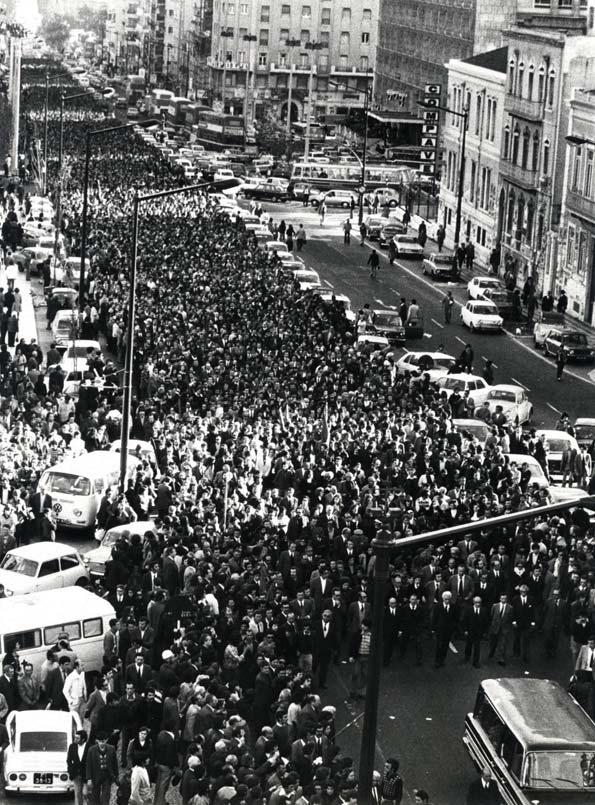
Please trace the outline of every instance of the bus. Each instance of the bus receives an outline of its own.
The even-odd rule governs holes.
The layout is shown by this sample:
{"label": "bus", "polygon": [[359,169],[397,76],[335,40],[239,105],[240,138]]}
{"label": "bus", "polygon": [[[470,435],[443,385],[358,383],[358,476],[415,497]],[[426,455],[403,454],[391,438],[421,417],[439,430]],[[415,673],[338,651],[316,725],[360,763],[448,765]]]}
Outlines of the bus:
{"label": "bus", "polygon": [[207,106],[199,102],[196,102],[189,105],[186,111],[186,117],[185,124],[186,128],[192,130],[192,127],[198,124],[199,118],[199,113],[212,110]]}
{"label": "bus", "polygon": [[[319,123],[312,122],[310,125],[309,137],[311,145],[324,143],[326,139],[326,134],[325,127]],[[306,139],[307,127],[307,123],[299,122],[292,122],[291,127],[292,134],[295,140],[303,141]]]}
{"label": "bus", "polygon": [[192,102],[189,98],[175,96],[170,99],[166,114],[167,122],[176,126],[181,126],[186,124],[186,117],[187,111]]}
{"label": "bus", "polygon": [[[291,177],[291,183],[307,183],[313,187],[323,189],[338,188],[355,189],[361,186],[362,166],[356,162],[320,162],[315,160],[301,160],[293,163]],[[372,164],[366,165],[364,182],[366,189],[371,189],[383,187],[397,187],[409,184],[414,179],[414,170],[404,165],[386,164],[382,163]]]}
{"label": "bus", "polygon": [[148,113],[154,116],[161,116],[161,109],[167,109],[171,100],[174,96],[173,92],[168,90],[156,88],[148,95],[146,104]]}
{"label": "bus", "polygon": [[145,94],[145,89],[146,83],[144,77],[139,75],[128,75],[126,83],[126,98],[129,106],[135,106],[139,100],[142,100]]}
{"label": "bus", "polygon": [[241,117],[208,110],[203,110],[198,112],[198,121],[193,128],[196,135],[196,141],[208,148],[215,150],[231,146],[244,146],[244,119]]}

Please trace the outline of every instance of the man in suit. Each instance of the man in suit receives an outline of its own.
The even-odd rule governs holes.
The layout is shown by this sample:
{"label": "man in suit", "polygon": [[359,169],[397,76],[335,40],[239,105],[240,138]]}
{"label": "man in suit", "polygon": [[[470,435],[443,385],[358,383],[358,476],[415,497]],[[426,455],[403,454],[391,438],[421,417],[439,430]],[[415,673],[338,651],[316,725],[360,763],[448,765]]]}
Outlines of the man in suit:
{"label": "man in suit", "polygon": [[491,606],[495,603],[496,597],[494,588],[490,582],[488,572],[485,570],[480,573],[479,578],[475,583],[474,588],[474,595],[481,597],[483,605],[486,607],[488,612],[491,610]]}
{"label": "man in suit", "polygon": [[349,657],[356,657],[359,644],[359,638],[361,634],[361,629],[363,621],[370,618],[371,614],[370,606],[367,600],[367,593],[361,590],[358,595],[358,599],[350,604],[347,611],[347,629],[349,645]]}
{"label": "man in suit", "polygon": [[330,577],[330,571],[326,566],[321,568],[319,576],[313,579],[310,585],[311,594],[314,604],[314,610],[315,614],[321,613],[324,599],[328,598],[331,592],[332,585],[332,581]]}
{"label": "man in suit", "polygon": [[529,598],[528,593],[528,584],[522,584],[519,589],[519,595],[514,599],[512,603],[514,615],[513,625],[514,633],[514,645],[513,650],[515,656],[520,656],[524,662],[528,662],[531,636],[536,625],[535,618],[535,611],[533,603]]}
{"label": "man in suit", "polygon": [[340,660],[341,648],[341,644],[344,638],[346,632],[347,610],[347,606],[341,594],[341,591],[338,587],[333,589],[330,600],[326,603],[326,607],[330,610],[337,640],[334,655],[334,661],[337,665]]}
{"label": "man in suit", "polygon": [[163,582],[160,569],[159,562],[153,562],[149,570],[144,573],[141,582],[141,586],[144,598],[148,599],[155,590],[163,587]]}
{"label": "man in suit", "polygon": [[503,593],[507,592],[508,584],[508,577],[502,566],[500,560],[493,560],[492,563],[491,569],[488,575],[488,582],[494,590],[494,595],[498,598]]}
{"label": "man in suit", "polygon": [[409,596],[409,602],[402,605],[399,611],[399,626],[397,635],[400,642],[400,657],[402,661],[405,658],[409,644],[412,642],[415,650],[417,666],[421,666],[423,657],[422,646],[422,632],[425,614],[423,608],[415,594]]}
{"label": "man in suit", "polygon": [[508,597],[506,593],[502,593],[499,598],[499,602],[493,605],[490,614],[489,639],[490,643],[489,656],[491,659],[495,654],[498,664],[504,666],[506,662],[510,639],[513,628],[512,624],[514,619],[513,607],[508,602]]}
{"label": "man in suit", "polygon": [[557,654],[560,636],[564,625],[565,617],[565,605],[561,598],[560,590],[556,589],[552,591],[552,596],[545,601],[544,605],[542,626],[544,635],[545,651],[548,658],[554,658]]}
{"label": "man in suit", "polygon": [[2,669],[2,674],[0,677],[0,692],[4,697],[8,706],[8,713],[13,710],[17,709],[19,701],[17,684],[15,678],[15,671],[13,665],[5,665]]}
{"label": "man in suit", "polygon": [[393,652],[397,644],[398,638],[400,616],[396,598],[391,596],[384,613],[383,640],[383,663],[385,667],[389,666],[392,658]]}
{"label": "man in suit", "polygon": [[290,578],[290,572],[291,568],[297,568],[299,565],[301,557],[297,550],[296,542],[291,541],[288,546],[287,550],[282,551],[279,557],[278,568],[282,575],[285,582]]}
{"label": "man in suit", "polygon": [[109,629],[105,634],[103,640],[103,661],[106,666],[110,666],[113,660],[115,660],[119,655],[119,624],[117,619],[115,617],[109,621]]}
{"label": "man in suit", "polygon": [[471,600],[473,593],[473,581],[466,571],[466,566],[460,563],[457,568],[457,573],[448,579],[448,590],[451,592],[454,605],[459,605],[459,608]]}
{"label": "man in suit", "polygon": [[107,598],[108,602],[113,606],[117,618],[120,618],[126,605],[125,586],[124,584],[117,584],[115,592],[110,594]]}
{"label": "man in suit", "polygon": [[147,687],[153,678],[153,673],[151,668],[145,661],[144,653],[141,648],[137,653],[133,664],[129,665],[126,669],[126,681],[134,684],[136,692],[140,695],[144,695]]}
{"label": "man in suit", "polygon": [[459,541],[457,545],[461,559],[466,561],[469,555],[475,552],[478,547],[478,542],[468,537],[463,540]]}
{"label": "man in suit", "polygon": [[322,614],[322,620],[314,625],[313,630],[313,649],[312,653],[313,657],[313,669],[314,673],[318,673],[318,681],[321,689],[326,689],[326,685],[328,670],[334,653],[336,649],[337,637],[334,625],[332,621],[332,614],[329,609],[325,609]]}
{"label": "man in suit", "polygon": [[87,732],[82,729],[76,732],[76,740],[68,747],[67,756],[67,769],[69,777],[73,784],[75,805],[84,805],[84,788],[86,780],[86,765],[89,746]]}
{"label": "man in suit", "polygon": [[163,554],[162,567],[162,573],[161,571],[163,585],[167,591],[170,597],[175,595],[180,586],[180,575],[174,557],[175,553],[173,548],[166,548]]}
{"label": "man in suit", "polygon": [[115,747],[107,743],[107,734],[100,731],[97,735],[97,742],[88,750],[86,762],[86,775],[89,798],[93,805],[109,805],[112,787],[118,781],[118,767],[117,756]]}
{"label": "man in suit", "polygon": [[296,599],[291,602],[290,607],[291,610],[295,615],[298,621],[311,617],[313,612],[313,601],[310,599],[306,599],[304,592],[300,590],[296,594]]}
{"label": "man in suit", "polygon": [[595,635],[590,637],[589,638],[587,644],[582,646],[579,650],[575,664],[575,672],[584,671],[593,672],[595,668]]}
{"label": "man in suit", "polygon": [[458,612],[453,600],[452,593],[447,590],[442,595],[442,602],[434,608],[432,619],[432,630],[435,635],[436,642],[435,661],[435,668],[443,667],[447,654],[450,643],[456,631],[458,620]]}
{"label": "man in suit", "polygon": [[470,786],[467,794],[466,805],[500,805],[501,801],[497,784],[493,778],[490,771],[486,769],[479,779],[473,781]]}
{"label": "man in suit", "polygon": [[463,627],[466,640],[465,647],[465,661],[468,662],[472,657],[473,667],[480,668],[480,659],[481,641],[487,629],[487,613],[485,609],[482,605],[482,600],[480,596],[474,596],[472,603],[472,607],[465,612],[463,619]]}
{"label": "man in suit", "polygon": [[178,756],[174,734],[172,730],[162,729],[157,736],[154,749],[154,760],[156,771],[156,778],[154,798],[154,805],[166,805],[166,794],[171,782],[174,772],[178,767]]}
{"label": "man in suit", "polygon": [[64,685],[67,677],[72,670],[72,664],[69,657],[64,656],[60,660],[58,666],[50,671],[46,677],[45,686],[46,693],[51,710],[61,710],[68,711],[69,707],[64,694]]}

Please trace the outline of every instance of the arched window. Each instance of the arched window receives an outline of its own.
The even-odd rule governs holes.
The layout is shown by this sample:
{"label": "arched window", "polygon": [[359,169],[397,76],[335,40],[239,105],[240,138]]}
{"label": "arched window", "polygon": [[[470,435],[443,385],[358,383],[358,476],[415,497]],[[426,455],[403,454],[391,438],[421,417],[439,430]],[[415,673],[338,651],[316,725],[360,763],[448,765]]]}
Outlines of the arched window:
{"label": "arched window", "polygon": [[520,131],[518,126],[516,124],[513,132],[512,143],[512,151],[511,160],[513,164],[518,164],[519,147]]}
{"label": "arched window", "polygon": [[524,199],[522,196],[518,199],[517,208],[516,235],[515,236],[519,241],[524,232],[524,222],[525,204]]}
{"label": "arched window", "polygon": [[510,127],[507,123],[504,128],[503,145],[503,157],[506,161],[510,159]]}
{"label": "arched window", "polygon": [[521,166],[525,169],[528,167],[529,161],[530,144],[531,138],[529,129],[526,127],[523,133],[522,143]]}
{"label": "arched window", "polygon": [[524,71],[525,67],[523,62],[520,62],[518,66],[517,86],[516,93],[519,97],[523,97],[524,81]]}
{"label": "arched window", "polygon": [[543,144],[542,167],[541,171],[542,175],[547,176],[549,173],[550,146],[550,140],[546,139]]}
{"label": "arched window", "polygon": [[528,68],[527,87],[527,97],[529,101],[533,100],[534,88],[534,82],[535,70],[534,65],[530,64]]}
{"label": "arched window", "polygon": [[554,94],[556,82],[555,73],[555,69],[551,68],[549,72],[548,83],[548,92],[547,103],[551,108],[554,104]]}
{"label": "arched window", "polygon": [[514,191],[511,191],[509,195],[508,206],[507,220],[506,231],[512,234],[514,222],[515,196]]}
{"label": "arched window", "polygon": [[530,201],[527,206],[526,238],[527,244],[531,245],[533,237],[534,215],[534,207],[532,202]]}
{"label": "arched window", "polygon": [[516,73],[516,63],[514,58],[509,61],[508,84],[508,91],[510,94],[514,94]]}
{"label": "arched window", "polygon": [[538,82],[537,99],[540,103],[545,101],[545,75],[546,73],[545,66],[541,65],[539,69],[538,74]]}
{"label": "arched window", "polygon": [[531,170],[535,172],[538,170],[539,164],[539,150],[540,146],[539,139],[539,134],[536,130],[533,135],[532,159],[531,166]]}

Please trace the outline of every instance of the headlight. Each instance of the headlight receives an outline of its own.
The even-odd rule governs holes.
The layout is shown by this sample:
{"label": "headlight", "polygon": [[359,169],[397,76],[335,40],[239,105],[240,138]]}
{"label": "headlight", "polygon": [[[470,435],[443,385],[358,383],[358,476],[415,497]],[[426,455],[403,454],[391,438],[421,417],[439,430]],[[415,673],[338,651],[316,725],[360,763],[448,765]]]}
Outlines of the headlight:
{"label": "headlight", "polygon": [[85,555],[84,554],[82,558],[85,565],[90,563],[90,559]]}
{"label": "headlight", "polygon": [[82,510],[77,509],[73,509],[73,513],[75,517],[81,517],[83,514]]}
{"label": "headlight", "polygon": [[14,595],[13,591],[5,588],[5,595],[9,597]]}
{"label": "headlight", "polygon": [[572,350],[572,349],[568,351],[568,355],[570,356],[574,356],[575,354],[575,350]]}

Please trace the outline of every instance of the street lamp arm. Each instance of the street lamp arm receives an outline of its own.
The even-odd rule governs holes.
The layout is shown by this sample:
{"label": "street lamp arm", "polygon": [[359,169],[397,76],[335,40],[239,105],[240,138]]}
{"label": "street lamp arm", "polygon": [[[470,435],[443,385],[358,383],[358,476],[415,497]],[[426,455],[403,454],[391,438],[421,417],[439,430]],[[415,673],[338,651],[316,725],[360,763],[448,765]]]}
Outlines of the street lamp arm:
{"label": "street lamp arm", "polygon": [[157,126],[161,124],[161,121],[154,119],[147,119],[149,120],[139,121],[134,123],[122,124],[103,129],[95,129],[88,132],[90,137],[91,136],[102,134],[106,134],[127,129],[135,128],[137,126],[145,128],[155,125]]}
{"label": "street lamp arm", "polygon": [[449,107],[438,105],[430,104],[422,101],[418,101],[417,104],[421,107],[426,109],[433,110],[443,111],[452,114],[456,116],[465,118],[468,117],[469,110],[466,106],[462,112],[457,111]]}

